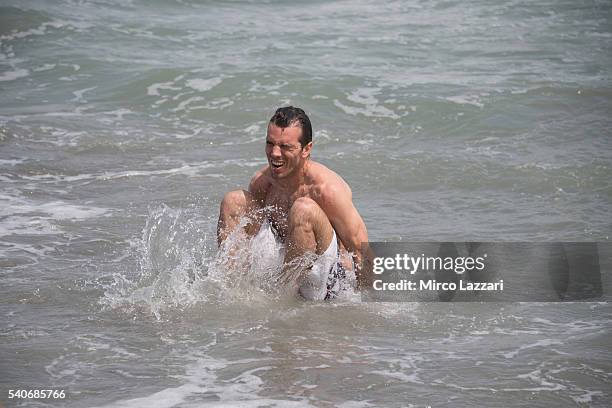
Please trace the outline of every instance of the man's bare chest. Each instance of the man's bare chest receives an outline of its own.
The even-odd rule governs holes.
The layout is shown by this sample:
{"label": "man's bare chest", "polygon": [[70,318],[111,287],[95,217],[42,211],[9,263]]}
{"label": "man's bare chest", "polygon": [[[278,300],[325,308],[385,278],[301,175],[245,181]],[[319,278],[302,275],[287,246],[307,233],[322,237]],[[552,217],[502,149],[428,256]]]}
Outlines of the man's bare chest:
{"label": "man's bare chest", "polygon": [[308,191],[305,189],[298,189],[297,191],[290,193],[282,190],[270,189],[266,196],[265,203],[266,215],[269,223],[276,231],[279,237],[283,239],[287,236],[288,230],[288,218],[290,210],[293,204],[298,198],[305,197],[309,197]]}

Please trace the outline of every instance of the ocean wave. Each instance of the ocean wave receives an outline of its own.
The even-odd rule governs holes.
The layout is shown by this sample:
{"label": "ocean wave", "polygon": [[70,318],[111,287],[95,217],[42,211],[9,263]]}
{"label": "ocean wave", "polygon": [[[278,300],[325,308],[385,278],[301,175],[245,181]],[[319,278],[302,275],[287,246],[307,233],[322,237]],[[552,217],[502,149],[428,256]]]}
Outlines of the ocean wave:
{"label": "ocean wave", "polygon": [[110,209],[98,207],[73,204],[59,200],[44,202],[38,202],[20,197],[4,194],[0,194],[0,201],[1,205],[0,212],[0,236],[21,235],[55,235],[64,233],[62,229],[55,221],[80,221],[109,215]]}

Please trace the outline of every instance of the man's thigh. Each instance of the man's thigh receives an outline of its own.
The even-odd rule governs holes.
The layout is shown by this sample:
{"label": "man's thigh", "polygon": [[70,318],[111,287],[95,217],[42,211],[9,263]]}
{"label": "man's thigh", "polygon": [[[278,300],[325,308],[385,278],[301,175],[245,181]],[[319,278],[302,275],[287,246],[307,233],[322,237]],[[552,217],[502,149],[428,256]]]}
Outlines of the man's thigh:
{"label": "man's thigh", "polygon": [[312,230],[316,243],[316,253],[321,254],[326,251],[330,244],[333,236],[333,228],[326,214],[314,200],[305,197],[299,199],[294,202],[289,212],[289,222],[290,230],[294,235],[300,233],[298,226],[307,226],[309,230]]}

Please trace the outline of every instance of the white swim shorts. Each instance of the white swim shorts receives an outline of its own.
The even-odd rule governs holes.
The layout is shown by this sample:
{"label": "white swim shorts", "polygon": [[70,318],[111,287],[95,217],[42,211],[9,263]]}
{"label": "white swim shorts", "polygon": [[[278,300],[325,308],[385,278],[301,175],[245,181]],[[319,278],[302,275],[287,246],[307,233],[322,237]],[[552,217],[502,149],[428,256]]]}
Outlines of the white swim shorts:
{"label": "white swim shorts", "polygon": [[[307,300],[322,300],[334,298],[339,288],[339,275],[343,270],[339,263],[339,253],[336,233],[333,230],[333,236],[330,244],[326,251],[317,258],[304,281],[299,288],[299,294]],[[283,265],[286,249],[266,219],[252,242],[252,267],[257,271],[266,271],[272,274],[279,274]]]}

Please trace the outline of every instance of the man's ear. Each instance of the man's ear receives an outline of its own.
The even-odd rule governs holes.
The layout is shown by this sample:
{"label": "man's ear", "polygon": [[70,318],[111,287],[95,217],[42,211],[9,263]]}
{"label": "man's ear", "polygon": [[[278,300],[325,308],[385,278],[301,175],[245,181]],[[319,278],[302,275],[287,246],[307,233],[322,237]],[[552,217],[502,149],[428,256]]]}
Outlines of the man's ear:
{"label": "man's ear", "polygon": [[313,142],[311,141],[305,146],[303,148],[301,153],[303,158],[307,158],[310,156],[312,147],[313,146]]}

